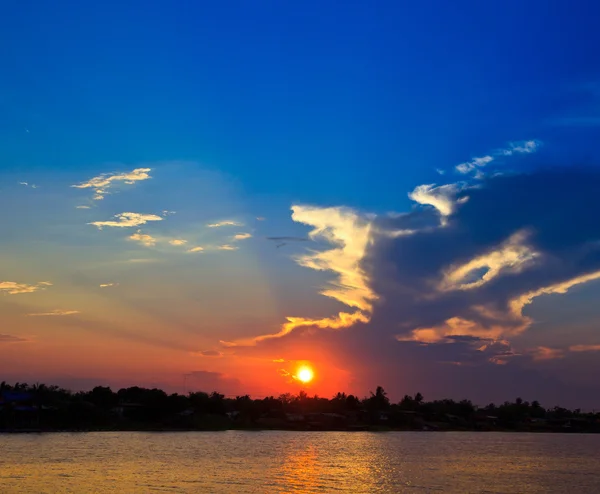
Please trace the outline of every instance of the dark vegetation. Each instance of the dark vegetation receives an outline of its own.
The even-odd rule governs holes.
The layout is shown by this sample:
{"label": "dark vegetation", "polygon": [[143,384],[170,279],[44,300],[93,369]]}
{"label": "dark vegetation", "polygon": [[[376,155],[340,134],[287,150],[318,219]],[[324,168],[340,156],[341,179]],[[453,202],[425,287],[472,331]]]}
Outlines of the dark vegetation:
{"label": "dark vegetation", "polygon": [[253,399],[247,395],[230,398],[218,393],[192,392],[186,395],[168,394],[161,390],[132,387],[113,392],[110,388],[98,386],[87,392],[72,392],[56,386],[17,384],[11,385],[1,382],[0,387],[0,431],[149,430],[287,429],[294,430],[477,430],[567,432],[600,432],[600,413],[589,413],[557,407],[545,409],[536,401],[528,402],[518,398],[514,402],[478,407],[468,400],[456,401],[448,399],[427,402],[421,394],[406,396],[398,403],[391,403],[381,386],[368,397],[360,399],[340,392],[330,399],[307,395],[303,390],[298,395],[286,394],[276,397]]}

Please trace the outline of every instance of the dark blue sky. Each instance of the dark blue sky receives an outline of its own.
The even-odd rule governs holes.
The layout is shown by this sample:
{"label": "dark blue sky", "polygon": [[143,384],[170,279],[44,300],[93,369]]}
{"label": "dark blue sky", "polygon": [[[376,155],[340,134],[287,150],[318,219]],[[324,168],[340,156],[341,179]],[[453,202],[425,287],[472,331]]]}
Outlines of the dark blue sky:
{"label": "dark blue sky", "polygon": [[[3,316],[0,343],[21,348],[0,371],[36,378],[41,373],[68,382],[76,372],[88,382],[123,382],[124,376],[173,385],[187,371],[230,387],[235,382],[261,394],[296,384],[277,381],[285,374],[268,366],[283,359],[290,376],[297,361],[313,362],[320,394],[347,387],[361,394],[378,383],[396,385],[399,396],[409,389],[441,394],[440,373],[450,379],[446,364],[477,374],[479,383],[446,389],[488,399],[490,388],[506,399],[516,375],[550,399],[577,401],[578,396],[555,390],[592,389],[600,343],[596,304],[599,277],[596,186],[600,161],[600,2],[590,1],[348,1],[106,2],[10,0],[0,6],[0,205],[4,208],[0,287]],[[398,369],[421,376],[385,383]]]}
{"label": "dark blue sky", "polygon": [[98,168],[109,162],[139,163],[178,159],[196,161],[238,177],[251,194],[278,193],[290,199],[332,204],[347,203],[377,212],[398,208],[398,193],[417,184],[436,180],[434,168],[442,169],[515,139],[539,138],[548,144],[540,160],[551,163],[598,161],[597,133],[600,98],[598,57],[600,4],[593,2],[542,1],[344,2],[343,8],[335,2],[126,2],[6,2],[0,21],[1,64],[0,107],[1,166],[8,168]]}

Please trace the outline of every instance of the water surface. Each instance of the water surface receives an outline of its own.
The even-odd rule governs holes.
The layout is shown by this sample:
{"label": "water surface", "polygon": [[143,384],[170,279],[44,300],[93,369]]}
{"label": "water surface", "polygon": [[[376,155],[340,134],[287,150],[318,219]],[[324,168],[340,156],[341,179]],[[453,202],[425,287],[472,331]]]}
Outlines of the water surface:
{"label": "water surface", "polygon": [[5,493],[90,493],[195,492],[218,493],[339,492],[360,493],[387,492],[409,493],[430,492],[459,493],[600,493],[600,435],[553,434],[404,432],[390,433],[344,432],[228,431],[223,432],[149,433],[85,433],[0,435],[0,492]]}

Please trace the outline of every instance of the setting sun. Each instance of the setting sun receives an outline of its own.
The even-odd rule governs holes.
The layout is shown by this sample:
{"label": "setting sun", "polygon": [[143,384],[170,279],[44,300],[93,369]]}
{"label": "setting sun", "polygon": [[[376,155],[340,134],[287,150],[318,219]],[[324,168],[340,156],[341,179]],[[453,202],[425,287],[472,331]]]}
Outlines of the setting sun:
{"label": "setting sun", "polygon": [[312,370],[308,367],[301,367],[297,372],[297,379],[302,382],[305,383],[312,381],[314,374]]}

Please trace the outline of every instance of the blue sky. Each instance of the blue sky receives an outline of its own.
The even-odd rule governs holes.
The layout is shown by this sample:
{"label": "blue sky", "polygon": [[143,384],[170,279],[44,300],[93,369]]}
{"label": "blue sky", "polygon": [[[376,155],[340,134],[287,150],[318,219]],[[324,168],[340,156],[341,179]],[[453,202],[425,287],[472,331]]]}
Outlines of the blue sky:
{"label": "blue sky", "polygon": [[[319,295],[322,286],[340,274],[331,264],[312,266],[305,253],[326,248],[332,239],[318,229],[359,232],[363,221],[388,222],[387,213],[434,211],[442,222],[463,221],[460,204],[466,185],[498,190],[493,174],[537,174],[550,168],[569,173],[584,165],[592,178],[573,177],[591,183],[600,160],[600,69],[597,62],[599,4],[591,1],[411,2],[303,2],[111,2],[9,2],[1,8],[0,25],[0,191],[5,212],[2,261],[5,281],[52,279],[53,287],[71,287],[37,304],[57,308],[81,297],[77,318],[97,341],[109,322],[86,312],[101,314],[119,302],[135,313],[116,312],[111,321],[123,328],[109,338],[136,340],[140,332],[159,345],[169,340],[172,352],[219,348],[220,343],[276,333],[289,315],[317,320],[345,310],[345,298]],[[528,349],[600,344],[594,328],[600,316],[593,307],[594,286],[560,297],[565,313],[541,296],[527,309],[549,328],[536,340],[537,323],[514,339],[523,339],[521,353]],[[473,260],[493,247],[510,251],[511,234],[552,228],[535,206],[554,190],[554,178],[541,174],[523,208],[531,208],[528,225],[514,222],[519,210],[502,220],[515,231],[496,230],[493,215],[486,223],[467,215],[461,225],[469,239],[481,239]],[[26,369],[28,360],[52,350],[43,346],[44,335],[57,331],[69,341],[69,329],[21,320],[14,296],[2,298],[17,338],[32,339],[19,368]],[[239,349],[234,360],[185,361],[186,369],[240,380],[245,370],[256,359],[280,359],[278,355],[247,356]],[[520,365],[518,373],[544,372],[556,376],[591,371],[588,351]],[[346,360],[311,353],[284,335],[279,353],[296,345],[293,359],[338,360],[330,382],[366,392],[367,383],[359,383]],[[151,178],[127,184],[120,180],[103,200],[94,201],[93,190],[72,188],[102,174],[121,174],[147,168]],[[128,366],[107,373],[98,357],[98,367],[83,368],[77,359],[57,369],[49,363],[35,372],[61,377],[84,374],[91,379],[122,380]],[[597,238],[587,219],[597,203],[564,205],[575,217],[562,234],[585,246]],[[89,223],[106,221],[123,212],[158,215],[162,219],[128,228],[97,228]],[[105,302],[86,292],[86,284],[118,283],[120,292]],[[206,250],[192,261],[173,250],[177,239]],[[315,243],[294,240],[279,248],[265,236],[305,237],[316,228]],[[573,341],[560,316],[574,309],[580,341]],[[386,292],[392,285],[376,277],[378,262],[361,282]],[[563,256],[541,237],[528,247],[540,255]],[[552,283],[582,275],[593,263],[580,265],[566,269]],[[487,156],[491,159],[466,176],[454,167]],[[164,356],[164,376],[187,372],[173,364],[176,354]],[[348,263],[360,263],[376,254],[387,256],[383,243]],[[152,356],[135,350],[141,380]],[[408,196],[419,185],[436,183],[449,189],[421,189],[426,199]],[[165,327],[139,319],[152,306]],[[437,254],[423,246],[416,265]],[[332,208],[353,208],[362,220],[350,220],[346,209],[332,213]],[[291,218],[292,205],[313,205],[320,210],[296,210]],[[225,219],[244,226],[208,227]],[[138,228],[155,242],[132,239]],[[439,207],[439,197],[454,210],[448,216]],[[84,340],[65,350],[68,355],[85,346]],[[18,295],[38,297],[61,289]],[[542,369],[550,361],[565,368]],[[250,234],[252,238],[235,240],[235,234]],[[488,231],[504,231],[503,241]],[[170,300],[159,310],[158,299]],[[228,244],[238,250],[218,250]]]}

